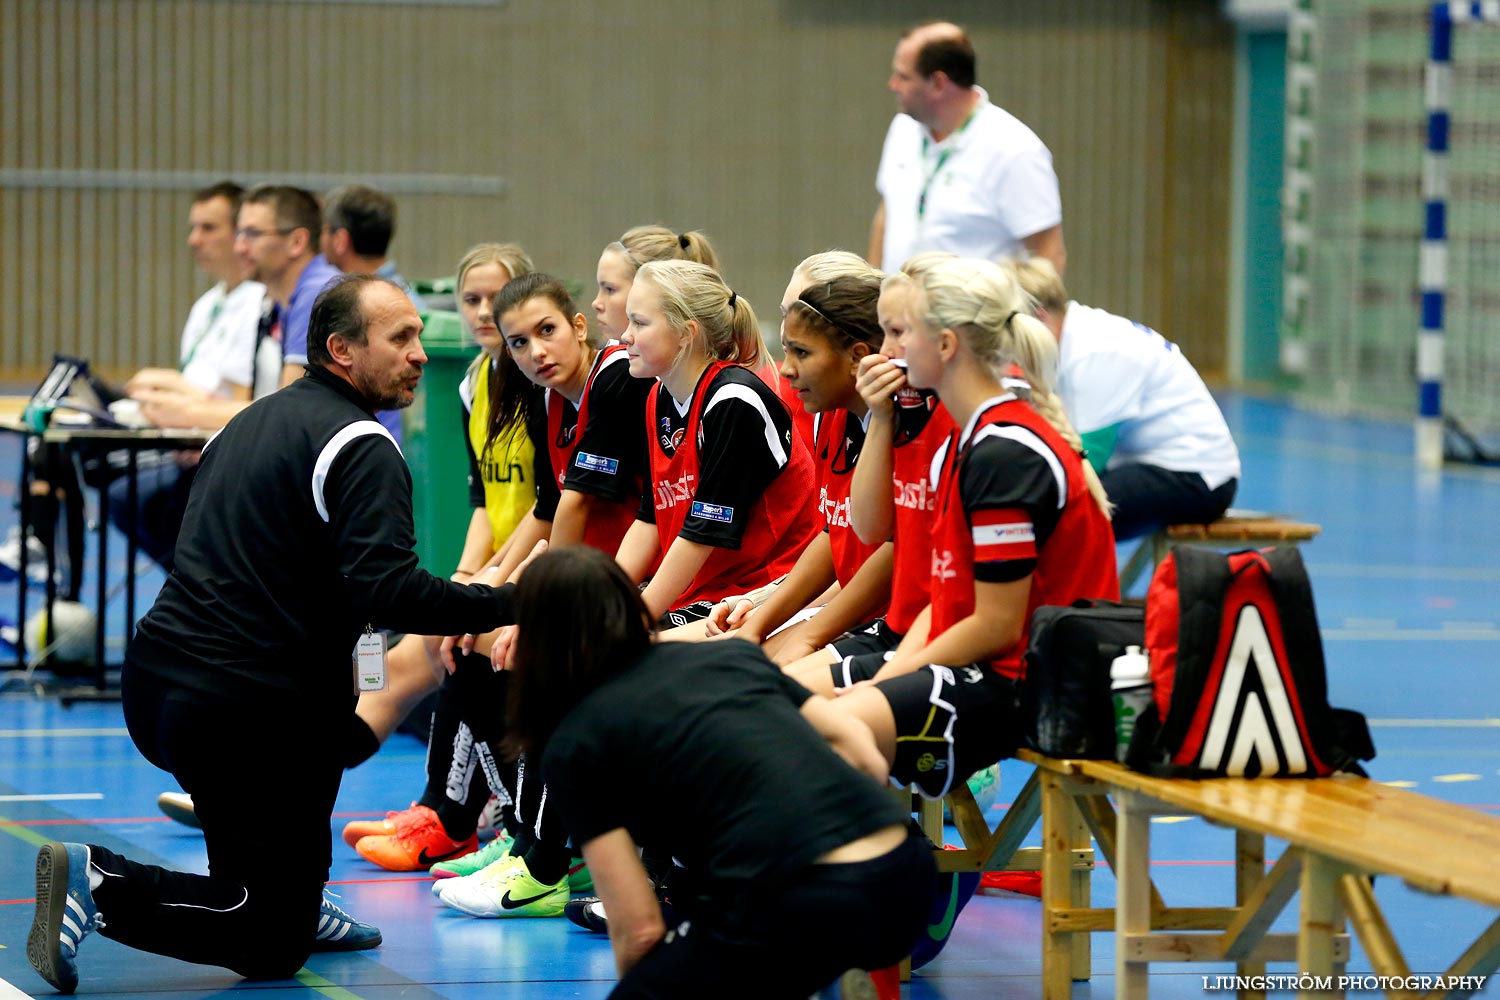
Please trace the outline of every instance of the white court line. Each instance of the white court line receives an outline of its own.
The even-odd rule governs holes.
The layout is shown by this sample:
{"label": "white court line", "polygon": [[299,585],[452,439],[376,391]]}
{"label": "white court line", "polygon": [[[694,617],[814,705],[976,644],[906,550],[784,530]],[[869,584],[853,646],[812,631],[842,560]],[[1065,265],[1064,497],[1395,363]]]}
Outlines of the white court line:
{"label": "white court line", "polygon": [[101,800],[105,797],[103,793],[95,792],[91,793],[55,793],[23,795],[0,795],[0,802],[39,802],[62,801]]}
{"label": "white court line", "polygon": [[1500,641],[1500,628],[1487,628],[1387,629],[1376,628],[1342,629],[1338,628],[1321,630],[1323,640],[1332,641],[1347,640],[1362,641]]}
{"label": "white court line", "polygon": [[98,728],[60,729],[40,728],[38,729],[24,729],[0,730],[0,738],[64,737],[109,736],[129,736],[128,728]]}
{"label": "white court line", "polygon": [[31,1000],[31,995],[23,992],[4,980],[0,978],[0,1000]]}
{"label": "white court line", "polygon": [[1320,576],[1338,576],[1373,579],[1384,578],[1403,580],[1443,580],[1500,582],[1500,569],[1487,568],[1433,567],[1419,567],[1384,564],[1363,565],[1359,564],[1327,564],[1313,563],[1313,571]]}
{"label": "white court line", "polygon": [[1392,728],[1500,728],[1500,719],[1435,719],[1369,719],[1368,723],[1371,727]]}

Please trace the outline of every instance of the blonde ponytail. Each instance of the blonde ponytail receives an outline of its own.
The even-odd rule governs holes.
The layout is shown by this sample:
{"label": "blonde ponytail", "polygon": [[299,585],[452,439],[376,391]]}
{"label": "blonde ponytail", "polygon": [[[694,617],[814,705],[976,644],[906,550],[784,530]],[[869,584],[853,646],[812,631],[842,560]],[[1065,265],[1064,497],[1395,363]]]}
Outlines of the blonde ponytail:
{"label": "blonde ponytail", "polygon": [[[999,375],[1012,363],[1021,368],[1031,386],[1031,405],[1077,453],[1082,454],[1082,444],[1053,389],[1058,357],[1058,344],[1050,330],[1031,313],[1031,298],[1006,269],[984,260],[952,257],[924,259],[913,279],[924,294],[927,306],[923,322],[930,330],[950,329],[960,336],[974,355]],[[1081,462],[1087,491],[1108,519],[1113,509],[1093,467],[1085,460]]]}
{"label": "blonde ponytail", "polygon": [[659,293],[661,310],[672,328],[682,330],[691,322],[697,322],[701,347],[712,361],[726,361],[754,369],[773,363],[762,339],[757,318],[749,302],[730,289],[713,268],[692,261],[651,261],[641,266],[634,280],[650,285]]}
{"label": "blonde ponytail", "polygon": [[1085,483],[1091,496],[1106,518],[1112,518],[1113,506],[1093,466],[1084,455],[1081,439],[1069,420],[1058,396],[1050,390],[1040,391],[1033,384],[1031,398],[1031,405],[1081,457],[1081,465]]}

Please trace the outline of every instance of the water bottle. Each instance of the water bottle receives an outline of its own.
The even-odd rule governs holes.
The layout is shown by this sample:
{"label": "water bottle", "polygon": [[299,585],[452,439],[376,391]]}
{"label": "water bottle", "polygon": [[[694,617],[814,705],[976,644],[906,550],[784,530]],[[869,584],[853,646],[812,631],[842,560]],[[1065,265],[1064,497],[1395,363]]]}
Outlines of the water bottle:
{"label": "water bottle", "polygon": [[1116,750],[1115,757],[1117,761],[1124,761],[1139,718],[1151,701],[1152,693],[1149,659],[1139,646],[1131,645],[1111,663],[1110,673],[1115,722]]}

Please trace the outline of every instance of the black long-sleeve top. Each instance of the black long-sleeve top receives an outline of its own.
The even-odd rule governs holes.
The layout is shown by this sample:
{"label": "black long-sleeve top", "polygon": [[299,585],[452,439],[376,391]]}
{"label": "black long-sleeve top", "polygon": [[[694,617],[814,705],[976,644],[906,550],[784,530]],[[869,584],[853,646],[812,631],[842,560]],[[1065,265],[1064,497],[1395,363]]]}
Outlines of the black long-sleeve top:
{"label": "black long-sleeve top", "polygon": [[464,586],[433,576],[418,567],[411,504],[412,481],[401,452],[354,387],[323,369],[308,367],[308,376],[248,407],[205,447],[175,550],[175,566],[153,607],[141,621],[131,662],[165,678],[214,695],[262,699],[302,694],[325,704],[347,704],[353,691],[351,652],[365,625],[423,634],[481,632],[511,622],[511,587]]}

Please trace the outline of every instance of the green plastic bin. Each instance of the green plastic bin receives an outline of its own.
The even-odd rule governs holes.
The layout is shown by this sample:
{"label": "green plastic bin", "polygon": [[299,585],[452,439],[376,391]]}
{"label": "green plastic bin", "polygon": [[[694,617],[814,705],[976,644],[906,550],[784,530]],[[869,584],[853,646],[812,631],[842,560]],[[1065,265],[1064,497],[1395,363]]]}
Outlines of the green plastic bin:
{"label": "green plastic bin", "polygon": [[479,349],[465,332],[457,312],[434,311],[424,316],[425,327],[422,339],[428,360],[412,406],[403,413],[403,448],[413,479],[413,504],[418,556],[423,569],[445,577],[456,568],[470,519],[467,480],[469,468],[460,416],[459,385]]}

